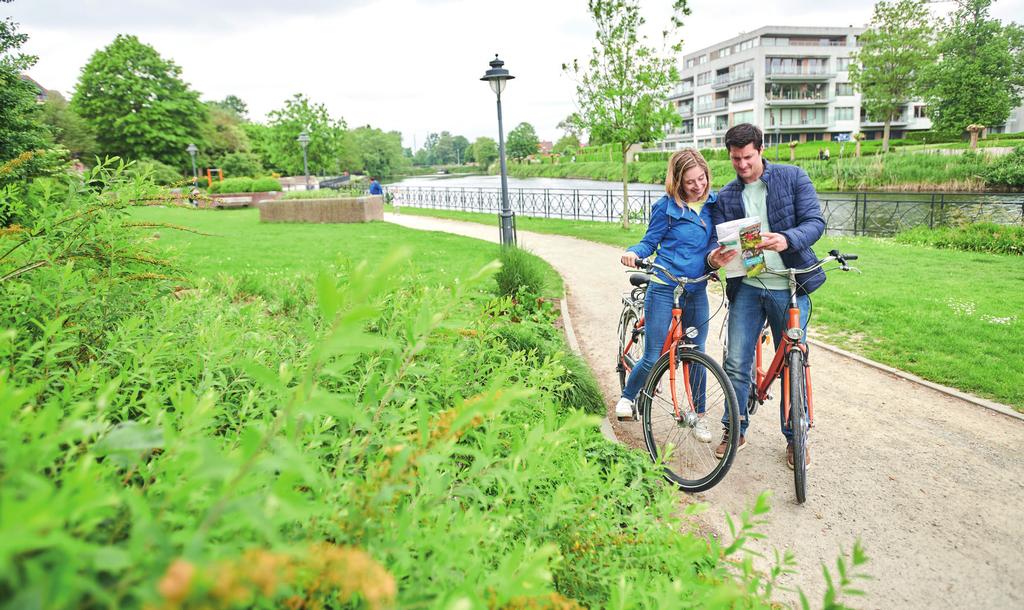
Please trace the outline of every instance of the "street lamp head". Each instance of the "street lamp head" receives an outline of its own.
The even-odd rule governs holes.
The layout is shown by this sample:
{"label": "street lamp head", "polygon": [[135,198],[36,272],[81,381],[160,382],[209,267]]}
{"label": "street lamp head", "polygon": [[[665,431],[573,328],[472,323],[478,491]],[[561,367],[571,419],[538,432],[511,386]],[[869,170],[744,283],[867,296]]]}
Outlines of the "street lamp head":
{"label": "street lamp head", "polygon": [[309,135],[304,131],[299,134],[297,141],[304,147],[309,143],[310,139]]}
{"label": "street lamp head", "polygon": [[494,59],[489,64],[491,68],[485,74],[480,80],[487,81],[496,95],[500,95],[505,86],[505,81],[516,78],[503,68],[504,62],[500,60],[496,54]]}
{"label": "street lamp head", "polygon": [[193,156],[195,156],[198,151],[198,149],[195,145],[194,143],[190,143],[186,149],[189,154]]}

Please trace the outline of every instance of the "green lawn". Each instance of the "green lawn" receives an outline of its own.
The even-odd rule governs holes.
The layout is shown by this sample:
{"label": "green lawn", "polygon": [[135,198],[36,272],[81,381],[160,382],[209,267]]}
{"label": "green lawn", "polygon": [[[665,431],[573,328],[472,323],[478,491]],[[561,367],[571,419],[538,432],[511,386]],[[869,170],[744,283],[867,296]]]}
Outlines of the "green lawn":
{"label": "green lawn", "polygon": [[[432,283],[442,283],[447,276],[468,277],[499,256],[499,247],[494,244],[444,233],[427,233],[386,223],[372,223],[372,231],[365,224],[261,224],[256,210],[195,210],[180,208],[151,207],[134,210],[133,215],[138,221],[159,222],[188,227],[207,235],[161,228],[155,230],[161,241],[179,253],[182,263],[199,276],[214,278],[221,274],[238,277],[297,274],[315,278],[317,272],[340,260],[374,260],[382,257],[399,245],[411,248],[414,270]],[[562,292],[561,278],[548,264],[543,264],[549,294],[560,296]]]}
{"label": "green lawn", "polygon": [[[862,255],[856,265],[864,272],[859,275],[834,272],[825,286],[814,294],[813,328],[828,341],[869,358],[949,386],[1006,403],[1024,412],[1024,365],[1024,304],[1024,260],[1017,256],[971,253],[898,244],[889,239],[861,238],[823,238],[815,248],[821,256],[833,248]],[[613,223],[517,217],[517,225],[520,230],[566,235],[625,248],[639,241],[646,227],[634,224],[628,231]],[[494,215],[402,207],[401,212],[445,217],[490,224],[496,222]]]}

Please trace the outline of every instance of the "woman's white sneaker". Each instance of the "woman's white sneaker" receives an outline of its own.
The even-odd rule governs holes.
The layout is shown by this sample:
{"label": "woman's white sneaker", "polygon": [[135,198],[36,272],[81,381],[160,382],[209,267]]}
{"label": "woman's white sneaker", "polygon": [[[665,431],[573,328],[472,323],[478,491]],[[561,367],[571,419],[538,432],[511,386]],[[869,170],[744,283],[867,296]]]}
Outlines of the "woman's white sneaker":
{"label": "woman's white sneaker", "polygon": [[703,417],[696,422],[693,429],[694,437],[699,441],[703,443],[710,443],[713,439],[713,433]]}
{"label": "woman's white sneaker", "polygon": [[615,415],[618,420],[634,420],[634,413],[633,409],[634,401],[624,397],[621,397],[615,406]]}

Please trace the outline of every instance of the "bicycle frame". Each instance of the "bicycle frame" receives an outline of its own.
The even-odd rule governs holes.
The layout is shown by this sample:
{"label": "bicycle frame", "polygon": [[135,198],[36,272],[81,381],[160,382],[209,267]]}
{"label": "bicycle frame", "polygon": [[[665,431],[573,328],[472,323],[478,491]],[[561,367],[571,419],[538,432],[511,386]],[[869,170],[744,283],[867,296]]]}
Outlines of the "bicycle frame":
{"label": "bicycle frame", "polygon": [[[784,421],[789,421],[790,398],[789,376],[784,374],[788,360],[788,355],[794,348],[804,352],[805,374],[807,389],[807,405],[809,425],[813,428],[813,396],[810,369],[807,358],[808,352],[806,344],[794,340],[784,333],[781,341],[767,370],[763,369],[763,347],[769,338],[769,333],[762,331],[755,348],[755,374],[756,398],[761,404],[770,399],[769,389],[776,378],[782,377]],[[788,310],[787,329],[800,329],[800,309],[792,305]]]}

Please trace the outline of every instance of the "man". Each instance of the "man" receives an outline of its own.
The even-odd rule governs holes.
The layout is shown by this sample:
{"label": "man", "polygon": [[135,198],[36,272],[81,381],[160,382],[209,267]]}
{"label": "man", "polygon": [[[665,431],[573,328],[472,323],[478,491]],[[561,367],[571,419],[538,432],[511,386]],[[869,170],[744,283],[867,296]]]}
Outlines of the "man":
{"label": "man", "polygon": [[[763,134],[759,128],[747,123],[734,126],[725,134],[725,144],[737,176],[719,192],[718,204],[711,210],[714,224],[756,215],[761,221],[761,246],[768,269],[801,268],[812,266],[818,260],[811,247],[823,234],[825,226],[816,192],[806,172],[797,166],[768,163],[762,156]],[[728,352],[725,369],[734,387],[740,408],[741,423],[738,450],[745,446],[748,423],[747,404],[751,382],[751,370],[757,338],[765,320],[769,321],[777,347],[786,325],[789,295],[787,278],[765,273],[752,278],[736,277],[727,279],[727,294],[730,304],[728,332]],[[798,304],[801,314],[801,325],[806,329],[809,306],[808,294],[824,283],[826,275],[820,269],[812,273],[798,275]],[[708,261],[712,267],[722,267],[738,254],[721,246],[709,254]],[[787,463],[791,469],[794,463],[791,433],[782,420],[782,431],[787,440]],[[724,455],[729,441],[727,432],[715,453],[720,457]],[[803,458],[810,465],[809,451]]]}
{"label": "man", "polygon": [[369,195],[382,195],[383,191],[382,186],[376,177],[371,177],[371,181],[369,187]]}

